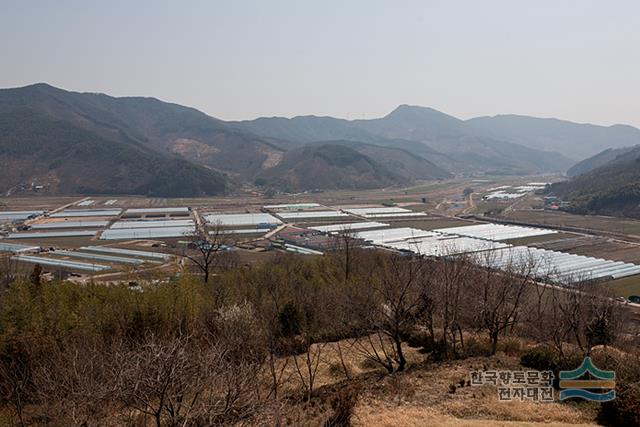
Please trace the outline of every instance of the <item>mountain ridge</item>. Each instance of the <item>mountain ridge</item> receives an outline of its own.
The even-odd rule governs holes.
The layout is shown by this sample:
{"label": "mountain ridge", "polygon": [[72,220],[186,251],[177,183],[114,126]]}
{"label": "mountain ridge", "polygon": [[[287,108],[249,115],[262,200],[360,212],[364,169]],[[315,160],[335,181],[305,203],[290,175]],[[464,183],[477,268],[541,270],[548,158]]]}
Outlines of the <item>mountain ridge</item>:
{"label": "mountain ridge", "polygon": [[[448,169],[455,173],[475,172],[479,173],[489,171],[508,174],[525,173],[534,173],[565,170],[572,162],[563,156],[556,153],[543,152],[474,134],[475,130],[464,121],[431,108],[402,104],[382,118],[364,120],[360,119],[353,120],[337,119],[328,117],[300,116],[289,119],[283,118],[272,119],[260,118],[251,121],[229,122],[233,126],[262,136],[296,140],[303,143],[313,142],[319,140],[344,139],[390,146],[402,144],[404,149],[414,152],[433,162],[444,161]],[[423,147],[427,147],[432,151],[426,154]],[[412,147],[407,142],[414,143]]]}
{"label": "mountain ridge", "polygon": [[[349,178],[357,181],[360,187],[385,186],[426,179],[442,179],[454,174],[474,175],[491,174],[528,174],[566,171],[574,162],[560,153],[533,148],[512,141],[521,141],[520,129],[504,128],[504,124],[495,128],[483,118],[463,120],[431,108],[402,104],[382,118],[347,120],[325,116],[303,115],[292,118],[276,117],[234,122],[217,119],[191,107],[142,96],[116,97],[101,93],[65,91],[42,82],[20,88],[0,89],[0,114],[13,119],[3,121],[3,133],[0,137],[0,162],[6,166],[0,191],[31,181],[48,180],[47,184],[57,192],[99,191],[103,187],[113,192],[156,191],[156,195],[214,195],[256,180],[278,183],[275,172],[287,173],[289,184],[323,182],[333,188],[336,184],[323,178],[319,168],[303,170],[293,163],[293,158],[308,164],[309,158],[324,159],[347,188]],[[32,135],[12,128],[21,120],[33,127],[55,128],[58,136],[70,132],[78,135],[66,154],[55,150],[55,143],[65,147],[65,141],[43,139],[43,133]],[[583,133],[595,128],[598,134],[589,141],[600,143],[612,128],[619,141],[635,138],[637,129],[623,124],[607,128],[569,123],[571,128],[578,125]],[[19,158],[9,149],[15,141],[7,141],[7,135],[20,139],[26,147],[32,142],[39,152],[21,152]],[[109,148],[102,148],[102,158],[86,156],[88,148],[94,146],[96,140]],[[64,163],[80,165],[82,158],[97,165],[90,170],[65,168]],[[332,154],[340,158],[339,152],[356,163],[331,163]],[[357,176],[357,165],[365,169],[372,182],[367,183]],[[175,186],[165,175],[167,171],[179,178],[180,184]],[[118,179],[109,176],[109,164],[120,172]],[[115,164],[110,156],[117,158],[125,151],[130,154]],[[532,137],[541,145],[544,139],[538,134]],[[24,164],[22,173],[10,165]],[[300,149],[310,144],[316,144],[310,151]],[[568,134],[561,134],[557,140],[565,141]],[[566,123],[553,118],[552,123]],[[308,176],[310,170],[318,179]],[[127,183],[127,177],[137,182]],[[323,158],[323,149],[329,153]]]}
{"label": "mountain ridge", "polygon": [[[233,128],[223,121],[210,117],[196,109],[162,101],[152,97],[125,97],[115,98],[105,94],[70,92],[45,84],[38,84],[20,88],[0,90],[0,114],[14,119],[3,123],[3,134],[22,139],[21,144],[34,146],[31,153],[21,152],[18,160],[10,149],[12,142],[0,136],[0,163],[7,165],[0,190],[5,191],[27,182],[45,184],[50,191],[59,193],[78,192],[140,193],[169,196],[215,195],[235,186],[253,181],[283,160],[286,154],[300,144],[274,138],[263,137]],[[450,175],[425,160],[417,162],[403,151],[388,147],[384,154],[406,169],[406,173],[393,173],[367,155],[360,153],[362,162],[375,165],[376,174],[369,175],[373,181],[366,183],[351,171],[335,171],[347,188],[348,178],[357,181],[360,187],[373,188],[381,177],[380,184],[386,186],[422,178],[445,177]],[[60,127],[59,132],[74,135],[75,147],[68,147],[61,139],[37,137],[20,132],[11,125],[37,116],[43,120],[30,122],[27,128]],[[97,140],[105,147],[100,157],[81,157],[93,167],[83,169],[79,153],[88,151]],[[19,172],[8,165],[20,163],[27,165]],[[307,177],[298,181],[311,183],[323,181]],[[173,184],[165,171],[169,171],[179,185]],[[415,171],[418,162],[425,169],[419,173]],[[66,153],[56,150],[56,146],[66,147]],[[130,155],[118,157],[124,149]],[[369,155],[377,155],[376,150],[369,149]],[[148,175],[141,174],[140,170],[148,170]],[[311,168],[316,174],[321,175],[321,171]],[[119,172],[117,176],[111,171],[117,168]],[[158,164],[155,169],[146,163]],[[367,147],[359,145],[361,151]]]}
{"label": "mountain ridge", "polygon": [[506,139],[519,144],[526,144],[538,149],[548,149],[555,148],[565,155],[575,160],[584,160],[608,148],[620,148],[633,145],[640,144],[640,129],[624,124],[617,124],[609,126],[604,126],[587,123],[579,123],[553,118],[541,118],[523,115],[506,114],[491,116],[483,116],[466,120],[470,125],[495,138]]}

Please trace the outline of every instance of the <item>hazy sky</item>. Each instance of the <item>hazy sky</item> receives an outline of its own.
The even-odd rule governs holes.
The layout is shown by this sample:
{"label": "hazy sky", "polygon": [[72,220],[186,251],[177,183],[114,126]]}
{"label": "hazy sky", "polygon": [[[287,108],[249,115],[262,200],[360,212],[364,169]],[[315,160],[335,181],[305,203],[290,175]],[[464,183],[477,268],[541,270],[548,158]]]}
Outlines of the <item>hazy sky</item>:
{"label": "hazy sky", "polygon": [[640,1],[541,0],[395,1],[266,0],[140,1],[0,0],[0,88],[46,82],[69,90],[103,92],[116,96],[143,95],[192,106],[221,119],[234,119],[311,114],[355,118],[383,116],[399,104],[427,105],[462,118],[503,113],[516,113],[602,124],[625,123],[640,126]]}

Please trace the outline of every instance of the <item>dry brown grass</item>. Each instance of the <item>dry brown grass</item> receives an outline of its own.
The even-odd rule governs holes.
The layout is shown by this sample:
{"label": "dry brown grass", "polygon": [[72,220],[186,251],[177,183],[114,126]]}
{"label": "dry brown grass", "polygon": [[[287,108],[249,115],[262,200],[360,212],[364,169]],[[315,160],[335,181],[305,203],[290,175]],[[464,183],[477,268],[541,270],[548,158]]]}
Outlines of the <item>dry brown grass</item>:
{"label": "dry brown grass", "polygon": [[595,425],[595,412],[585,407],[578,407],[557,403],[538,403],[526,401],[502,402],[498,400],[496,388],[490,386],[457,388],[455,393],[449,393],[449,385],[468,376],[469,370],[484,367],[507,369],[513,369],[512,361],[505,357],[498,359],[475,358],[472,362],[460,361],[433,368],[419,369],[401,374],[403,378],[392,381],[401,384],[382,387],[373,396],[369,395],[362,400],[356,411],[358,425],[393,426],[441,425],[448,426],[523,425]]}
{"label": "dry brown grass", "polygon": [[[448,415],[435,408],[412,406],[408,406],[390,408],[383,405],[377,406],[371,406],[357,408],[355,425],[362,426],[396,427],[400,426],[411,427],[436,426],[448,427],[451,426],[459,427],[520,426],[526,427],[533,426],[541,426],[540,422],[514,421],[503,421],[495,419],[463,419]],[[572,427],[597,425],[590,423],[552,421],[548,422],[544,422],[544,426],[553,427],[574,426]]]}
{"label": "dry brown grass", "polygon": [[[342,341],[339,346],[352,381],[360,382],[361,392],[355,411],[354,425],[369,426],[423,426],[428,425],[449,426],[558,426],[595,425],[596,409],[592,404],[577,405],[523,401],[502,402],[498,400],[496,388],[490,386],[474,387],[470,386],[458,387],[455,393],[450,393],[450,386],[468,378],[470,370],[483,369],[521,369],[518,356],[501,353],[494,357],[477,357],[431,365],[424,361],[426,357],[413,348],[406,347],[409,365],[406,371],[389,375],[365,362],[365,357],[346,341]],[[316,396],[326,396],[347,380],[340,360],[337,343],[329,343],[323,349],[323,355],[316,381]],[[304,419],[303,412],[317,422],[326,416],[327,406],[304,404],[282,410],[289,414],[282,419],[285,425],[296,425]],[[289,362],[285,369],[290,380],[283,390],[295,393],[300,392],[300,384],[297,380],[293,365]]]}

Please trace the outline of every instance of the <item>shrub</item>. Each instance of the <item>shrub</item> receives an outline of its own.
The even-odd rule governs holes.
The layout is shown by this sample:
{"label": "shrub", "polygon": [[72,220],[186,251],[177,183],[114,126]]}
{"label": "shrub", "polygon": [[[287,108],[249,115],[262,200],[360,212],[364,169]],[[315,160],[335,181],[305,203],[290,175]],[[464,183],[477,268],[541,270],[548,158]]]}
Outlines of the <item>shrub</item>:
{"label": "shrub", "polygon": [[470,337],[465,340],[464,346],[463,357],[476,357],[485,356],[489,355],[491,351],[487,342],[481,339],[474,337]]}
{"label": "shrub", "polygon": [[324,427],[346,427],[352,425],[352,419],[354,415],[356,405],[358,401],[359,393],[359,389],[355,386],[347,386],[335,393],[331,403],[332,413],[328,419],[323,423]]}
{"label": "shrub", "polygon": [[405,340],[410,347],[415,348],[425,347],[430,345],[433,341],[431,337],[426,331],[415,329],[406,333],[401,337]]}
{"label": "shrub", "polygon": [[302,329],[301,324],[302,322],[301,317],[299,312],[293,303],[289,302],[284,306],[280,312],[278,317],[280,329],[282,336],[287,337],[291,337],[300,334]]}
{"label": "shrub", "polygon": [[522,345],[520,340],[516,338],[509,338],[502,341],[500,346],[502,351],[506,354],[510,356],[515,356],[519,355],[522,351]]}
{"label": "shrub", "polygon": [[597,420],[604,425],[619,426],[617,425],[634,426],[640,426],[640,383],[619,383],[617,385],[617,393],[616,398],[612,401],[603,403]]}
{"label": "shrub", "polygon": [[413,342],[413,346],[418,346],[418,344],[421,346],[420,353],[427,354],[432,360],[437,361],[441,361],[447,359],[447,350],[445,345],[442,340],[437,340],[432,339],[430,335],[424,335],[422,340],[418,341],[415,337]]}
{"label": "shrub", "polygon": [[545,347],[533,347],[522,354],[520,361],[522,366],[542,371],[546,371],[550,370],[556,373],[559,371],[561,365],[560,360],[556,353]]}

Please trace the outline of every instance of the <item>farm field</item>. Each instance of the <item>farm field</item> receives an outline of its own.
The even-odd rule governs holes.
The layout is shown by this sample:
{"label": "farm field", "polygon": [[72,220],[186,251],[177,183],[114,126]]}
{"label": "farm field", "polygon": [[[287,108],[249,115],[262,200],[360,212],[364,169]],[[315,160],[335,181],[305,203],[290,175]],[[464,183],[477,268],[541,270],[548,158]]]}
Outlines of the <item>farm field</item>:
{"label": "farm field", "polygon": [[600,231],[631,235],[640,237],[640,220],[598,216],[577,215],[563,212],[558,212],[530,210],[515,210],[501,215],[502,218],[536,224],[545,225],[576,227],[593,230]]}
{"label": "farm field", "polygon": [[550,242],[554,242],[556,241],[563,242],[569,239],[576,237],[578,235],[571,233],[564,233],[560,232],[560,233],[551,234],[539,236],[520,238],[515,239],[505,240],[505,242],[513,245],[522,245],[529,246],[542,247]]}
{"label": "farm field", "polygon": [[[273,224],[264,223],[264,219],[242,225],[222,225],[220,242],[232,248],[238,264],[266,263],[280,252],[301,249],[289,248],[285,244],[322,251],[337,247],[327,243],[328,236],[319,236],[317,231],[309,230],[311,226],[362,222],[366,221],[389,224],[378,229],[412,228],[425,231],[472,225],[486,225],[487,221],[464,219],[454,215],[470,213],[476,204],[482,204],[482,195],[500,188],[512,188],[547,179],[547,177],[492,177],[482,180],[463,178],[424,183],[405,188],[391,188],[363,191],[331,191],[295,194],[282,194],[266,197],[252,191],[217,197],[172,199],[136,196],[114,196],[12,197],[1,199],[5,210],[44,210],[57,213],[55,218],[45,215],[24,222],[28,225],[45,225],[50,228],[35,231],[56,231],[55,224],[95,221],[103,224],[89,229],[95,232],[94,236],[4,239],[8,242],[41,247],[45,249],[80,250],[84,247],[108,245],[112,247],[170,253],[181,259],[194,236],[153,237],[152,231],[135,232],[138,228],[146,230],[144,222],[180,220],[205,233],[216,229],[207,219],[226,214],[253,214],[266,211],[263,206],[312,203],[318,206],[305,207],[307,215],[290,214],[301,208],[269,209],[270,215],[287,212],[281,216],[282,224],[275,218]],[[501,245],[526,246],[614,261],[640,264],[640,252],[637,245],[608,238],[564,232],[539,236],[515,238],[503,241]],[[548,212],[541,217],[547,221],[576,226],[595,225],[605,229],[640,231],[640,221],[599,217],[595,218]],[[529,209],[539,197],[530,192],[514,201],[488,201],[487,205],[500,205],[506,217],[534,222],[540,212],[530,210],[520,211],[513,207]],[[132,266],[111,264],[112,269],[94,276],[115,280],[129,275]],[[121,213],[109,216],[85,216],[64,218],[64,212],[75,210],[114,210]],[[362,208],[388,212],[390,205],[395,212],[409,211],[427,214],[419,217],[364,215]],[[354,209],[361,209],[350,216],[314,217],[312,212]],[[166,212],[127,212],[128,209],[155,209]],[[163,268],[165,272],[175,272],[176,264],[167,263]],[[99,237],[108,230],[109,237],[116,240],[103,240]],[[168,227],[155,222],[153,231]],[[468,189],[473,189],[472,198],[462,195]],[[483,246],[467,240],[469,248]],[[83,229],[73,225],[61,231]],[[15,229],[10,231],[15,234],[24,233]],[[180,207],[185,208],[184,212],[175,212]],[[269,217],[262,213],[255,218]],[[138,223],[128,227],[132,220]],[[163,232],[157,236],[169,235]],[[159,270],[155,267],[146,270]]]}
{"label": "farm field", "polygon": [[640,295],[640,276],[633,276],[629,277],[623,278],[604,283],[604,285],[608,287],[613,291],[616,296],[623,297],[627,298],[632,295]]}

